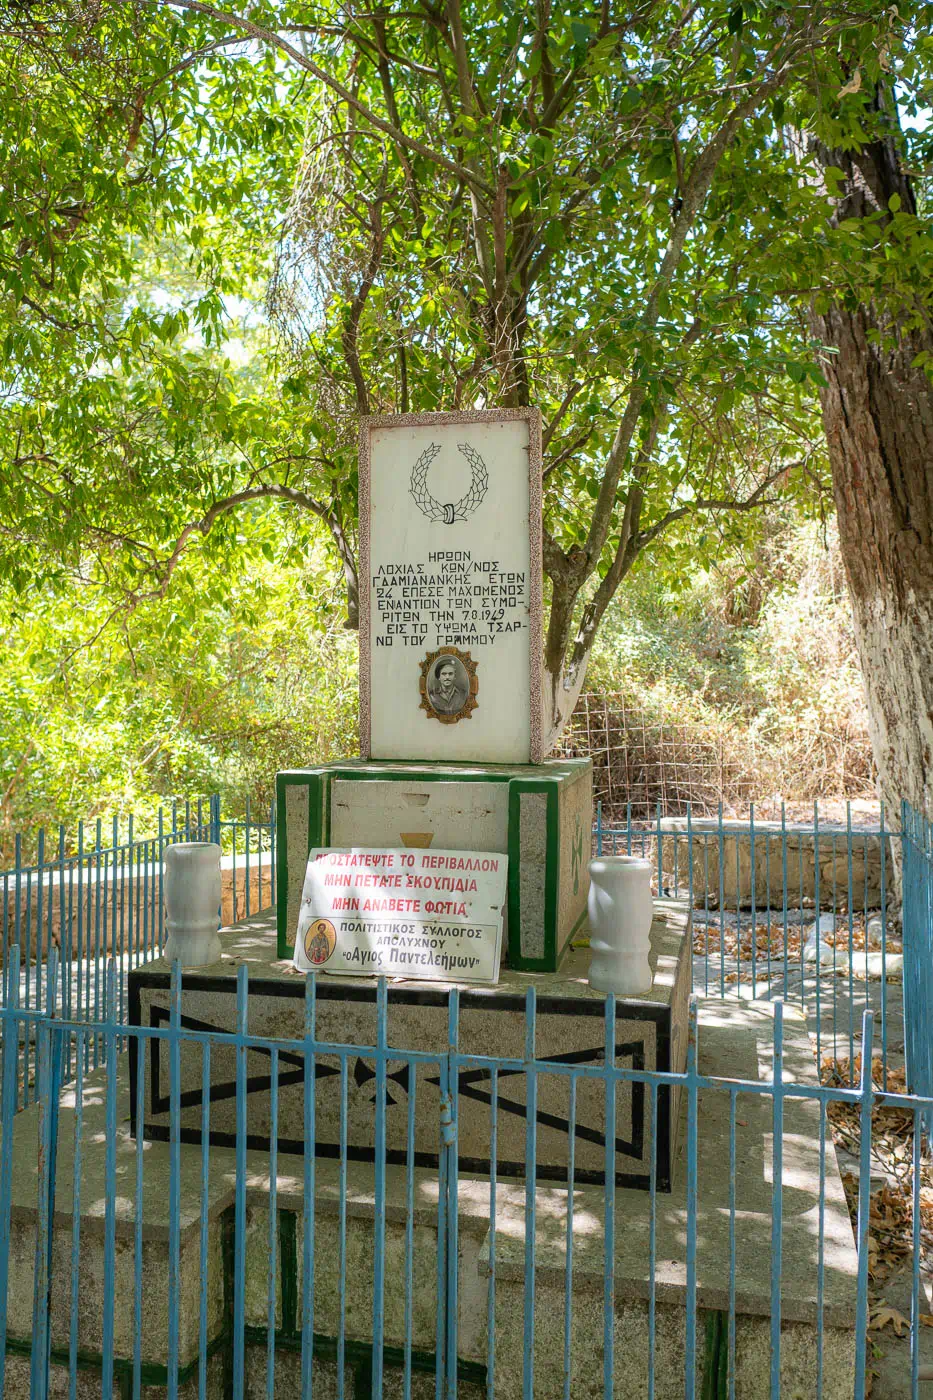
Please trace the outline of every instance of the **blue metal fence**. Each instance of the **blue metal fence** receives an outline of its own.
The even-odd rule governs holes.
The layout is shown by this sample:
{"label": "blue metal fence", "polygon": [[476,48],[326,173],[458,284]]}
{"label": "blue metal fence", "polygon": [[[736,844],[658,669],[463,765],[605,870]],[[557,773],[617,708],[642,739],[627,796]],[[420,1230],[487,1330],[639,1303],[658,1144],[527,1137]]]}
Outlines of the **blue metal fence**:
{"label": "blue metal fence", "polygon": [[[902,808],[903,846],[903,889],[904,953],[905,1050],[909,1087],[916,1093],[933,1096],[933,824],[904,803]],[[933,1132],[933,1120],[926,1118],[927,1137]]]}
{"label": "blue metal fence", "polygon": [[[603,1061],[575,1064],[536,1055],[536,991],[525,993],[523,1056],[460,1053],[460,994],[450,992],[447,1045],[429,1052],[389,1040],[390,989],[379,981],[375,1043],[335,1043],[317,1037],[315,979],[306,983],[304,1036],[276,1041],[250,1033],[247,970],[238,969],[235,1030],[200,1032],[182,1026],[182,980],[175,968],[168,1025],[130,1028],[115,1018],[93,1023],[64,1017],[53,954],[46,1006],[25,1012],[13,997],[2,1011],[4,1096],[0,1145],[0,1391],[45,1399],[56,1388],[93,1378],[102,1395],[132,1395],[159,1384],[169,1396],[219,1394],[215,1368],[225,1369],[232,1396],[419,1396],[430,1377],[434,1396],[568,1397],[580,1392],[606,1397],[741,1396],[743,1370],[757,1357],[759,1394],[865,1395],[868,1314],[871,1114],[880,1102],[913,1118],[913,1220],[920,1221],[920,1116],[933,1107],[928,1098],[880,1093],[866,1064],[853,1089],[795,1082],[785,1074],[783,1003],[775,1005],[773,1073],[753,1079],[704,1075],[697,1064],[702,1035],[693,1009],[686,1071],[655,1074],[619,1063],[614,998],[606,999]],[[318,1066],[336,1067],[342,1151],[336,1173],[306,1148],[296,1166],[284,1169],[274,1149],[262,1164],[247,1149],[248,1060],[256,1052],[270,1056],[272,1087],[282,1055],[301,1059],[304,1142],[315,1143]],[[683,1191],[669,1203],[652,1179],[640,1207],[615,1187],[616,1113],[637,1084],[644,1087],[649,1121],[657,1125],[659,1095],[679,1088],[686,1104]],[[535,1181],[541,1124],[536,1097],[556,1077],[566,1083],[570,1114],[594,1085],[603,1110],[604,1185],[579,1188],[569,1134],[566,1188]],[[457,1140],[464,1088],[479,1075],[488,1085],[488,1133],[493,1142],[520,1079],[524,1086],[524,1180],[509,1180],[492,1165],[468,1217]],[[123,1125],[127,1099],[115,1048],[130,1036],[140,1049],[160,1041],[169,1065],[173,1131],[166,1150],[139,1151]],[[211,1097],[201,1096],[201,1144],[181,1142],[182,1053],[200,1056],[202,1085],[210,1084],[211,1057],[226,1049],[235,1055],[236,1148],[223,1151],[210,1144]],[[863,1129],[854,1248],[839,1235],[839,1203],[832,1195],[827,1113],[838,1104],[856,1111]],[[769,1225],[756,1282],[749,1279],[749,1171],[743,1163],[752,1115],[773,1134]],[[372,1064],[371,1162],[348,1178],[348,1101],[355,1063]],[[388,1165],[386,1085],[402,1064],[410,1081],[402,1165]],[[784,1125],[802,1103],[818,1126],[810,1228],[800,1214],[800,1124]],[[718,1193],[699,1131],[714,1098],[727,1102],[727,1140],[716,1144],[716,1160],[731,1163],[727,1205]],[[439,1167],[431,1181],[417,1164],[415,1117],[430,1110],[426,1088],[437,1080]],[[38,1096],[32,1115],[16,1115],[12,1082],[23,1038],[38,1046]],[[637,1216],[651,1252],[647,1287],[633,1289],[623,1240]],[[917,1224],[909,1356],[918,1395],[922,1298]],[[85,1074],[80,1041],[101,1036],[110,1047],[105,1069]],[[71,1040],[78,1040],[77,1077],[67,1103],[59,1092]],[[24,1289],[33,1300],[30,1333],[16,1329]],[[278,1140],[279,1094],[269,1093],[270,1143]],[[677,1287],[655,1276],[660,1257],[681,1273]],[[144,1076],[136,1079],[138,1123],[143,1121]],[[709,1258],[716,1213],[722,1254]],[[872,1046],[871,1012],[865,1014],[862,1041]],[[24,1153],[34,1168],[25,1187],[20,1170]],[[672,1312],[680,1318],[677,1347],[671,1347]],[[111,969],[106,999],[115,1005],[115,972]],[[794,1152],[799,1157],[788,1177],[781,1167]],[[461,1247],[468,1227],[475,1229],[472,1249]]]}
{"label": "blue metal fence", "polygon": [[[0,873],[0,954],[3,971],[2,993],[5,1004],[10,996],[11,948],[19,947],[19,998],[24,1011],[45,1004],[50,954],[57,951],[62,977],[63,1010],[67,1016],[102,1021],[108,962],[113,959],[117,972],[117,1019],[126,1019],[126,977],[131,969],[159,955],[164,939],[162,859],[167,846],[181,841],[212,840],[222,847],[222,911],[227,924],[275,904],[275,808],[257,821],[247,802],[243,818],[223,818],[218,796],[173,802],[157,811],[150,827],[140,831],[132,816],[79,824],[73,834],[60,825],[53,839],[41,828],[34,839],[35,860],[23,859],[23,838],[16,836],[14,865]],[[29,1101],[36,1070],[31,1043],[27,1042],[21,1079],[24,1105]],[[85,1042],[89,1063],[98,1064],[104,1045],[99,1037]]]}
{"label": "blue metal fence", "polygon": [[[899,832],[808,824],[700,823],[596,826],[597,847],[649,855],[659,891],[687,898],[694,908],[694,986],[724,1008],[738,996],[774,1000],[770,1074],[703,1059],[716,1034],[693,1005],[685,1071],[651,1072],[618,1045],[614,998],[606,999],[602,1053],[587,1062],[541,1055],[535,986],[524,995],[522,1054],[463,1052],[461,994],[449,994],[446,1039],[433,1050],[391,1031],[392,988],[379,981],[372,1040],[318,1036],[319,995],[313,976],[304,985],[304,1035],[277,1039],[251,1031],[248,970],[238,968],[235,1023],[230,1031],[201,1030],[182,1019],[183,977],[174,969],[166,1024],[127,1026],[125,972],[156,953],[161,939],[160,855],[168,841],[220,835],[255,884],[275,827],[221,823],[215,804],[178,815],[142,841],[129,832],[45,859],[5,874],[0,1139],[0,1394],[46,1398],[51,1394],[253,1396],[549,1399],[693,1396],[865,1396],[873,1283],[872,1194],[880,1114],[901,1115],[900,1187],[908,1216],[910,1394],[920,1396],[927,1257],[922,1211],[933,1095],[933,829],[905,806]],[[157,1051],[167,1064],[169,1141],[137,1143],[129,1126],[145,1124],[151,1079],[137,1072],[129,1098],[127,1045],[140,1063]],[[649,1184],[642,1193],[617,1188],[616,1154],[630,1127],[637,1091],[642,1097]],[[211,1142],[219,1105],[211,1096],[212,1068],[233,1055],[234,1146]],[[538,1180],[555,1083],[562,1085],[565,1181]],[[683,1103],[676,1187],[664,1193],[659,1126],[669,1095]],[[474,1112],[482,1083],[489,1170],[479,1173],[462,1162],[463,1111]],[[266,1151],[248,1145],[255,1057],[268,1075]],[[851,1232],[836,1168],[833,1127],[841,1113],[851,1120]],[[799,1021],[791,1033],[784,1001],[802,1005],[818,1052],[844,1061],[821,1085]],[[522,1170],[501,1168],[499,1146],[520,1116]],[[304,1152],[280,1153],[280,1120],[297,1112]],[[425,1167],[415,1133],[433,1114],[437,1166]],[[594,1138],[605,1158],[601,1186],[579,1167]],[[889,897],[899,862],[903,897],[903,954]],[[326,1123],[339,1148],[334,1162],[310,1151]],[[905,1029],[889,973],[903,955]],[[903,1047],[910,1093],[893,1092]],[[300,1089],[286,1088],[282,1067],[300,1064]],[[198,1142],[182,1132],[183,1112],[197,1114]],[[808,927],[815,926],[815,957],[806,957]],[[877,949],[869,948],[870,919],[877,918]],[[877,954],[881,978],[866,976]]]}
{"label": "blue metal fence", "polygon": [[[902,1052],[904,1033],[900,983],[905,964],[900,914],[892,909],[895,862],[900,860],[905,834],[887,826],[883,804],[876,824],[855,824],[850,803],[843,821],[827,822],[814,802],[809,821],[790,821],[782,804],[777,820],[761,821],[752,803],[746,818],[693,817],[689,807],[681,818],[670,819],[658,810],[654,822],[636,823],[629,812],[625,820],[606,826],[598,809],[593,841],[597,852],[637,854],[653,862],[655,893],[687,899],[692,909],[695,933],[695,988],[704,995],[780,997],[799,1003],[810,1014],[818,1061],[844,1061],[850,1084],[857,1079],[861,1014],[870,1009],[876,1013],[883,1085],[887,1086],[889,1042]],[[905,906],[905,921],[922,926],[917,900]],[[925,993],[924,1006],[933,1012],[933,995]],[[924,932],[922,947],[933,949],[933,940]]]}

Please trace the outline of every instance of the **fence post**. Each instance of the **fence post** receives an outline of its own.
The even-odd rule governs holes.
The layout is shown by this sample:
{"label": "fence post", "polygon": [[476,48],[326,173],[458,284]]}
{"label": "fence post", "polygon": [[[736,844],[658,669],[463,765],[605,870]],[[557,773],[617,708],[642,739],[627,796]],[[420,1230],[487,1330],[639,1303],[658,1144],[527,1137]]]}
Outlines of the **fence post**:
{"label": "fence post", "polygon": [[525,1031],[524,1054],[526,1081],[525,1146],[525,1219],[524,1260],[525,1264],[523,1334],[523,1400],[534,1400],[534,1353],[536,1285],[535,1264],[536,1240],[537,1129],[537,1076],[535,1070],[536,1044],[536,988],[532,985],[527,988],[525,1000]]}
{"label": "fence post", "polygon": [[781,1326],[782,1228],[783,1124],[783,1000],[777,999],[774,1005],[772,1117],[772,1219],[771,1242],[771,1400],[780,1400]]}
{"label": "fence post", "polygon": [[696,999],[691,997],[689,1012],[687,1056],[687,1093],[688,1097],[686,1201],[687,1213],[686,1265],[685,1376],[684,1392],[685,1400],[694,1400],[696,1390],[697,1259],[698,1161],[698,1009]]}
{"label": "fence post", "polygon": [[8,1297],[9,1258],[11,1238],[11,1205],[13,1121],[16,1110],[16,1081],[19,1056],[19,947],[15,943],[9,950],[8,990],[4,1006],[0,1012],[0,1024],[2,1028],[2,1098],[0,1102],[0,1117],[2,1121],[2,1134],[0,1138],[0,1394],[4,1394]]}
{"label": "fence post", "polygon": [[311,1397],[313,1392],[314,1368],[313,1346],[314,1326],[314,1265],[315,1255],[316,1119],[316,977],[312,971],[306,977],[304,1013],[304,1092],[303,1099],[304,1121],[303,1198],[303,1269],[301,1335],[301,1396]]}
{"label": "fence post", "polygon": [[105,1125],[105,1177],[104,1266],[102,1345],[102,1391],[107,1400],[112,1396],[115,1345],[116,1195],[117,1079],[116,993],[115,962],[112,957],[108,963],[105,987],[105,1054],[106,1076]]}
{"label": "fence post", "polygon": [[[168,1032],[170,1133],[169,1156],[168,1282],[167,1287],[168,1313],[167,1400],[177,1400],[179,1388],[180,1271],[181,1149],[181,1104],[182,968],[176,958],[172,964],[170,976],[170,1008]],[[160,1053],[157,1045],[153,1042],[153,1054]]]}
{"label": "fence post", "polygon": [[37,1000],[35,1025],[37,1041],[37,1095],[39,1120],[38,1195],[36,1249],[34,1274],[33,1327],[30,1378],[32,1400],[44,1400],[48,1393],[51,1340],[50,1322],[53,1242],[60,1088],[61,1084],[61,1037],[55,1023],[55,992],[58,968],[53,957],[49,978],[48,1003],[45,1014]]}
{"label": "fence post", "polygon": [[[457,1400],[459,1242],[458,1196],[459,1184],[458,1133],[459,1103],[459,1039],[460,993],[455,986],[450,990],[448,1001],[448,1054],[450,1067],[449,1082],[451,1110],[449,1123],[442,1124],[443,1149],[448,1157],[447,1186],[448,1218],[446,1312],[446,1331],[445,1352],[447,1369],[446,1384],[446,1400]],[[381,1142],[383,1156],[385,1144],[385,1124],[377,1115],[377,1145]],[[384,1248],[384,1231],[378,1230],[375,1243],[377,1249]],[[386,1096],[377,1086],[377,1109]],[[377,1173],[381,1166],[382,1156],[377,1156]],[[374,1371],[373,1395],[381,1393],[376,1389]],[[382,1052],[381,1019],[379,1045]],[[380,988],[385,985],[384,977],[380,982]]]}
{"label": "fence post", "polygon": [[[615,1392],[614,1382],[615,1362],[614,1351],[615,1329],[615,1203],[616,1181],[616,1107],[617,1085],[615,1072],[616,1062],[616,995],[610,992],[606,997],[604,1030],[605,1114],[604,1205],[604,1330],[603,1355],[604,1371],[603,1388],[604,1400],[611,1400]],[[528,1227],[526,1211],[526,1241]]]}
{"label": "fence post", "polygon": [[873,1012],[865,1011],[863,1020],[859,1115],[860,1123],[859,1181],[857,1231],[857,1287],[855,1353],[855,1400],[864,1400],[868,1319],[868,1233],[869,1229],[873,1091],[872,1072],[873,1026]]}
{"label": "fence post", "polygon": [[[248,1125],[247,1071],[248,1067],[248,1010],[249,1002],[248,967],[242,963],[237,970],[236,995],[236,1064],[235,1077],[236,1111],[235,1201],[234,1208],[235,1232],[235,1254],[233,1316],[233,1395],[238,1400],[244,1395],[245,1373],[246,1260],[247,1252],[246,1226],[247,1222],[246,1187]],[[305,1278],[305,1289],[310,1285]],[[312,1078],[311,1093],[315,1086]]]}

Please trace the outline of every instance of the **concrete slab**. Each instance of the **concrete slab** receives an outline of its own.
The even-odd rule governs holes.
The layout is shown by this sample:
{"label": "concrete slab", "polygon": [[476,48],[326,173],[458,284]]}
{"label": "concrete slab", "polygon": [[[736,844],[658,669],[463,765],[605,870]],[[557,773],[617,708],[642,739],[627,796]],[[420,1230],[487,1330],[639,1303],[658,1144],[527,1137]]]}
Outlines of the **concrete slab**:
{"label": "concrete slab", "polygon": [[[182,1025],[197,1030],[233,1030],[236,1023],[236,971],[245,964],[249,971],[248,1026],[254,1035],[294,1041],[279,1057],[278,1147],[283,1154],[303,1152],[305,1064],[298,1043],[304,1035],[304,980],[277,956],[269,922],[254,920],[223,933],[222,961],[183,976]],[[536,1058],[566,1063],[601,1063],[605,1047],[605,997],[588,986],[589,951],[574,949],[555,974],[504,970],[497,987],[461,989],[459,1053],[482,1056],[494,1045],[499,1056],[525,1059],[526,992],[537,992]],[[440,1151],[441,1067],[448,1054],[449,986],[396,978],[389,992],[388,1043],[404,1052],[389,1067],[386,1101],[387,1161],[398,1166],[407,1161],[407,1103],[416,1094],[415,1147],[417,1165],[436,1168]],[[640,1070],[683,1068],[691,965],[689,910],[675,901],[656,901],[652,936],[653,989],[645,996],[617,1001],[615,1048],[618,1063]],[[368,1047],[377,1042],[376,993],[373,980],[321,974],[317,982],[316,1035],[320,1041]],[[537,1171],[540,1180],[567,1180],[571,1093],[568,1075],[537,1071]],[[651,1149],[650,1113],[644,1086],[620,1081],[616,1107],[616,1182],[647,1189]],[[489,1171],[491,1135],[489,1068],[466,1066],[460,1071],[459,1138],[461,1171],[475,1173]],[[500,1071],[496,1168],[501,1176],[523,1177],[526,1152],[526,1074],[516,1067]],[[579,1079],[576,1094],[575,1179],[601,1183],[605,1169],[605,1087],[598,1079]],[[375,1138],[374,1061],[357,1052],[347,1060],[347,1141],[350,1158],[373,1160]],[[321,1053],[315,1059],[317,1153],[324,1158],[339,1155],[342,1092],[340,1056]],[[212,1047],[210,1137],[217,1145],[233,1145],[236,1132],[235,1053],[232,1047]],[[161,959],[130,975],[130,1020],[145,1026],[165,1026],[169,1020],[170,967]],[[171,1111],[167,1044],[153,1041],[146,1048],[144,1132],[150,1140],[167,1137]],[[266,1147],[271,1134],[270,1057],[264,1049],[247,1054],[247,1131],[250,1148]],[[201,1047],[193,1042],[181,1045],[180,1118],[184,1141],[200,1141],[203,1070]],[[660,1092],[657,1171],[660,1190],[668,1190],[679,1105],[677,1088]],[[438,1058],[419,1067],[404,1055],[407,1050]]]}
{"label": "concrete slab", "polygon": [[[772,1097],[744,1092],[736,1097],[736,1308],[742,1312],[769,1315],[773,1166]],[[818,1274],[819,1190],[819,1106],[813,1101],[787,1097],[784,1112],[782,1311],[788,1319],[815,1322]],[[616,1191],[616,1289],[622,1296],[647,1297],[650,1291],[649,1239],[653,1213],[656,1238],[655,1297],[683,1304],[686,1284],[686,1237],[685,1102],[681,1127],[680,1161],[670,1196],[657,1195],[654,1213],[645,1192]],[[723,1089],[699,1092],[697,1255],[698,1306],[717,1310],[729,1307],[730,1208],[729,1157],[730,1092]],[[698,1065],[703,1075],[768,1080],[772,1067],[773,1003],[702,1003],[699,1019]],[[826,1324],[853,1327],[857,1263],[851,1226],[831,1138],[827,1130],[824,1211],[823,1307]],[[587,1185],[574,1192],[573,1273],[575,1285],[603,1288],[603,1192]],[[566,1192],[556,1188],[537,1192],[536,1267],[542,1276],[563,1281],[567,1259],[565,1227]],[[524,1279],[524,1202],[500,1190],[496,1244],[496,1279]],[[804,1018],[791,1007],[785,1008],[784,1078],[809,1085],[818,1082]]]}
{"label": "concrete slab", "polygon": [[[616,1192],[615,1293],[615,1400],[641,1400],[648,1392],[650,1268],[650,1234],[655,1230],[655,1395],[658,1400],[678,1400],[684,1393],[687,1213],[683,1163],[667,1198],[623,1189]],[[575,1191],[571,1255],[566,1242],[567,1193],[558,1189],[537,1191],[535,1251],[535,1400],[560,1400],[564,1392],[564,1320],[566,1271],[572,1262],[573,1296],[571,1394],[577,1399],[602,1396],[604,1252],[604,1194],[591,1186]],[[769,1396],[770,1280],[772,1234],[773,1128],[771,1095],[740,1094],[736,1102],[735,1275],[736,1395]],[[789,1400],[809,1400],[817,1391],[817,1288],[819,1277],[819,1107],[811,1101],[786,1099],[784,1117],[781,1395]],[[699,1093],[697,1253],[698,1387],[709,1369],[721,1364],[728,1330],[730,1241],[729,1139],[730,1093],[726,1089]],[[833,1150],[828,1139],[823,1200],[823,1394],[826,1400],[848,1400],[853,1391],[857,1260],[850,1222]],[[772,1005],[707,1003],[701,1006],[698,1063],[702,1075],[768,1079],[772,1070]],[[506,1355],[521,1355],[526,1288],[524,1203],[513,1193],[499,1191],[495,1243],[496,1351]],[[785,1009],[785,1077],[801,1083],[817,1083],[804,1017]],[[504,1369],[496,1393],[508,1400],[522,1395],[521,1369]],[[490,1275],[489,1239],[480,1258],[480,1273]]]}

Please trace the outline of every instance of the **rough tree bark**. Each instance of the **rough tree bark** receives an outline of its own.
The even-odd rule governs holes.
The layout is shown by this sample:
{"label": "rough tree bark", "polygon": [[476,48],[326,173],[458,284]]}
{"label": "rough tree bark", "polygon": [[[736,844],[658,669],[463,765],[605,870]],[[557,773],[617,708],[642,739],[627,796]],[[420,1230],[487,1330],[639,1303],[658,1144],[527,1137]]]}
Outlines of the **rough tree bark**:
{"label": "rough tree bark", "polygon": [[[829,387],[821,391],[822,414],[830,458],[837,514],[868,708],[870,729],[880,794],[898,819],[901,798],[929,814],[933,799],[933,388],[923,368],[912,363],[923,350],[933,355],[933,332],[883,325],[878,307],[835,303],[823,314],[810,310],[814,336],[834,351],[823,366]],[[896,124],[889,118],[885,136],[853,154],[819,150],[821,163],[844,169],[847,179],[839,184],[835,222],[881,213],[887,218],[891,194],[898,194],[904,211],[915,213],[913,190],[899,160]],[[886,94],[878,93],[875,106],[883,117]]]}

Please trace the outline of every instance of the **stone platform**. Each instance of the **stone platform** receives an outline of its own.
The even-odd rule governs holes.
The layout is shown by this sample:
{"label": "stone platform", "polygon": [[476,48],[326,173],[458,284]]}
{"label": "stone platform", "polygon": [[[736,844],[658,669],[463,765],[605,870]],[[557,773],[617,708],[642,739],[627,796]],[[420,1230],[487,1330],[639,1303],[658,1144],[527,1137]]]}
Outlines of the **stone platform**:
{"label": "stone platform", "polygon": [[[504,968],[498,986],[461,988],[459,1054],[525,1058],[526,989],[537,989],[535,1059],[575,1064],[602,1063],[605,1050],[605,997],[587,986],[588,950],[570,950],[557,973],[534,974]],[[437,1169],[441,1140],[441,1067],[448,1057],[448,985],[397,979],[389,987],[387,1042],[401,1054],[388,1064],[386,1106],[387,1162],[407,1162],[407,1101],[415,1094],[415,1161],[420,1168]],[[260,916],[224,932],[221,963],[183,975],[181,1026],[196,1030],[234,1030],[237,969],[245,963],[249,971],[248,1028],[256,1036],[297,1041],[304,1036],[305,980],[277,955],[271,916]],[[633,1069],[682,1070],[685,1064],[687,1008],[691,979],[690,910],[677,901],[656,901],[652,936],[653,988],[644,997],[616,1002],[616,1063]],[[374,1061],[364,1051],[377,1043],[376,988],[372,979],[317,974],[316,1036],[319,1041],[361,1047],[347,1063],[347,1139],[349,1159],[365,1162],[375,1159]],[[616,1110],[616,1184],[647,1189],[652,1148],[649,1096],[644,1084],[618,1084]],[[569,1078],[537,1069],[537,1179],[567,1180],[569,1136]],[[461,1171],[474,1173],[490,1171],[490,1070],[466,1065],[459,1068],[458,1140]],[[599,1184],[605,1175],[605,1084],[599,1079],[579,1078],[576,1095],[575,1172],[577,1182]],[[496,1168],[501,1176],[524,1177],[526,1144],[526,1075],[516,1069],[499,1071]],[[278,1147],[282,1153],[302,1153],[305,1062],[297,1048],[279,1052]],[[341,1084],[340,1057],[323,1053],[315,1056],[317,1156],[334,1159],[340,1152]],[[129,1020],[136,1025],[165,1026],[169,1020],[170,967],[158,959],[129,974]],[[215,1045],[211,1052],[210,1138],[218,1146],[234,1145],[236,1129],[234,1049]],[[143,1137],[166,1141],[170,1118],[168,1049],[165,1041],[149,1041],[146,1050]],[[270,1134],[270,1055],[265,1049],[247,1054],[247,1140],[251,1149],[268,1149]],[[202,1053],[199,1044],[182,1042],[179,1109],[182,1141],[197,1144],[201,1139]],[[662,1086],[658,1096],[657,1187],[669,1190],[680,1092]],[[420,1065],[404,1056],[405,1050],[438,1057]],[[131,1079],[135,1092],[138,1046],[131,1042]]]}
{"label": "stone platform", "polygon": [[[197,1396],[199,1314],[203,1298],[208,1330],[208,1397],[220,1400],[231,1375],[235,1153],[223,1147],[209,1147],[206,1288],[200,1270],[202,1147],[180,1146],[180,1397]],[[818,1104],[788,1097],[785,1102],[781,1400],[810,1400],[817,1392],[817,1311],[819,1210]],[[772,1113],[769,1095],[743,1095],[736,1115],[736,1394],[744,1400],[766,1400],[769,1384]],[[409,1190],[412,1214],[412,1398],[433,1398],[439,1179],[430,1170],[390,1167],[386,1174],[385,1398],[403,1395],[404,1279]],[[728,1092],[702,1090],[699,1104],[696,1394],[723,1395],[729,1268]],[[79,1400],[101,1392],[105,1183],[105,1097],[102,1071],[86,1082],[80,1178]],[[644,1400],[648,1393],[651,1197],[643,1191],[620,1189],[616,1194],[614,1400]],[[459,1180],[458,1341],[460,1400],[484,1400],[490,1340],[486,1326],[492,1271],[489,1180],[478,1176]],[[828,1144],[824,1198],[823,1400],[851,1400],[854,1382],[856,1261],[851,1227],[833,1150]],[[595,1400],[603,1395],[603,1187],[576,1185],[573,1201],[570,1367],[573,1400]],[[13,1151],[8,1357],[4,1400],[27,1400],[36,1231],[37,1108],[17,1115]],[[536,1190],[534,1392],[537,1400],[563,1400],[568,1190],[543,1184]],[[679,1171],[671,1195],[655,1197],[655,1400],[680,1400],[684,1393],[687,1214],[685,1172]],[[370,1400],[373,1232],[377,1201],[372,1166],[350,1162],[343,1208],[347,1220],[344,1324],[346,1400]],[[151,1400],[166,1395],[169,1146],[142,1144],[143,1204],[142,1394]],[[281,1158],[276,1179],[275,1393],[279,1400],[299,1400],[304,1218],[302,1164]],[[523,1321],[526,1281],[524,1184],[497,1184],[494,1277],[495,1390],[503,1400],[523,1395]],[[268,1153],[246,1154],[246,1234],[239,1266],[245,1283],[246,1400],[266,1396],[270,1178]],[[314,1394],[335,1395],[339,1305],[340,1172],[337,1162],[317,1162],[315,1199]],[[701,1003],[697,1062],[702,1075],[766,1078],[771,1074],[772,1008],[768,1003],[721,1003]],[[121,1067],[115,1178],[116,1256],[115,1375],[130,1394],[133,1347],[135,1196],[139,1146],[129,1133],[128,1081]],[[62,1096],[53,1243],[51,1394],[66,1394],[74,1211],[74,1098],[70,1088]],[[817,1083],[804,1019],[789,1007],[785,1009],[784,1074],[789,1080]]]}

